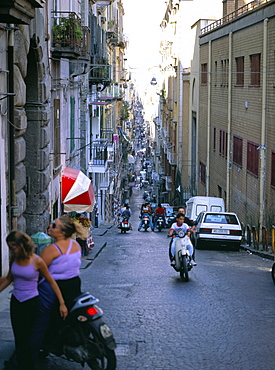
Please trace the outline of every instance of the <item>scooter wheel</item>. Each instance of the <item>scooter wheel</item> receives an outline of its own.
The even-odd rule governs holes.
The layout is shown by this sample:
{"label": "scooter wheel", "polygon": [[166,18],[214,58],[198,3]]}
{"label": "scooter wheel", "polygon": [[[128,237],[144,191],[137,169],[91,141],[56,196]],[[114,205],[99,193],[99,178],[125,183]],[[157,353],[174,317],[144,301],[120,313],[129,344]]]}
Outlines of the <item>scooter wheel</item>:
{"label": "scooter wheel", "polygon": [[187,282],[189,281],[189,276],[188,271],[187,260],[185,256],[182,256],[181,259],[181,264],[180,275],[183,280]]}
{"label": "scooter wheel", "polygon": [[102,358],[96,357],[87,361],[88,366],[93,370],[115,370],[116,368],[116,356],[115,351],[105,347],[104,350],[105,353],[103,357]]}

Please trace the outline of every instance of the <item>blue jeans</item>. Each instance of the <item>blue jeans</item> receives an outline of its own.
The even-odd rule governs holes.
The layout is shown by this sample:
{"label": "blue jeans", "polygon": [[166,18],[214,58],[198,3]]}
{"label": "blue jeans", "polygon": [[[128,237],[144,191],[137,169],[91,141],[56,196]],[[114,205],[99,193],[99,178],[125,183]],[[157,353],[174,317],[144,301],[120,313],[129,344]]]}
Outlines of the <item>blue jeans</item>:
{"label": "blue jeans", "polygon": [[[150,215],[145,215],[148,216],[149,220],[149,224],[151,229],[154,230],[154,228],[151,217]],[[138,229],[139,231],[141,229],[142,225],[143,217],[145,216],[142,216]]]}

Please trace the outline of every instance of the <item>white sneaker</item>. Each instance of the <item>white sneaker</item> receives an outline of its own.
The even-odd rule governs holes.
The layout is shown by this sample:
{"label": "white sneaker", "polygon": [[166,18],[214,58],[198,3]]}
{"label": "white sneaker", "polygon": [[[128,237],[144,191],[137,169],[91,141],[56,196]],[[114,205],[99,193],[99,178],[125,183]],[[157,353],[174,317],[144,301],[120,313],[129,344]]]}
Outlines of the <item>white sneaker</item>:
{"label": "white sneaker", "polygon": [[171,262],[171,266],[175,266],[176,264],[175,260],[172,260]]}
{"label": "white sneaker", "polygon": [[190,261],[191,266],[197,266],[197,263],[193,260]]}

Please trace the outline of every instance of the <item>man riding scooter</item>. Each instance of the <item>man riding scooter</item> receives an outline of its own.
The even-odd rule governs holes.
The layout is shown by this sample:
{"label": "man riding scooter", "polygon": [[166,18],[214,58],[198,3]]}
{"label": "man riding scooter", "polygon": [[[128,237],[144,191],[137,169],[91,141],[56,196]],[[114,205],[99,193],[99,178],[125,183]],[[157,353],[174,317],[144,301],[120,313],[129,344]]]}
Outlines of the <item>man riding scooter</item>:
{"label": "man riding scooter", "polygon": [[141,220],[138,229],[139,232],[142,226],[143,221],[143,217],[146,216],[148,217],[151,230],[154,231],[154,228],[151,217],[152,210],[149,202],[147,202],[141,206]]}
{"label": "man riding scooter", "polygon": [[162,218],[163,220],[163,224],[164,228],[166,226],[166,222],[165,218],[166,214],[165,208],[161,206],[160,202],[158,205],[158,206],[155,211],[153,222],[154,230],[156,227],[156,223],[158,218]]}

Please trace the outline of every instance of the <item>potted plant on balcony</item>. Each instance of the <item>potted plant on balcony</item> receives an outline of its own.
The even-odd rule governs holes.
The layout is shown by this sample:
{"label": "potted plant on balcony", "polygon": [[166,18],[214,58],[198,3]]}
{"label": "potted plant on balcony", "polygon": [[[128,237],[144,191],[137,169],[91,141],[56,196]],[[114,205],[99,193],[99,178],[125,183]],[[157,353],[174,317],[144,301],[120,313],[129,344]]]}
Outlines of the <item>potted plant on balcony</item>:
{"label": "potted plant on balcony", "polygon": [[81,40],[83,36],[83,33],[81,27],[76,19],[72,18],[60,18],[59,20],[59,24],[57,24],[52,27],[53,37],[53,41],[55,46],[68,46],[72,40]]}

